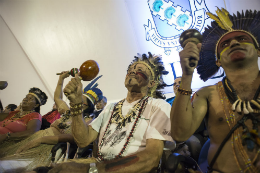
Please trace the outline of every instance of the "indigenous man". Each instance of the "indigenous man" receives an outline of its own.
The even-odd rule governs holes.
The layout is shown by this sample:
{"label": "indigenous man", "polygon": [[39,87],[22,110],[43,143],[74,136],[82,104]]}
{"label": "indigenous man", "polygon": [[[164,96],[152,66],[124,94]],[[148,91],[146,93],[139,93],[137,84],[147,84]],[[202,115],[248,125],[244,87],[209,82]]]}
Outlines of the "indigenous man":
{"label": "indigenous man", "polygon": [[[259,127],[259,122],[258,118],[260,113],[259,96],[260,77],[258,63],[258,57],[260,54],[259,44],[260,38],[260,11],[256,12],[248,11],[231,16],[225,9],[217,9],[218,16],[208,13],[211,18],[215,20],[203,33],[203,42],[196,45],[193,43],[188,43],[180,53],[180,59],[183,73],[182,78],[182,84],[178,90],[178,94],[175,100],[171,111],[172,133],[172,137],[177,141],[184,141],[188,139],[199,126],[205,116],[210,139],[210,146],[208,155],[209,167],[209,172],[260,172],[259,154],[259,135],[257,131]],[[189,66],[189,57],[195,57],[197,66],[201,78],[205,81],[217,72],[220,65],[224,69],[226,76],[222,81],[215,85],[202,88],[198,91],[192,104],[190,103],[191,85],[192,76],[195,68]]]}
{"label": "indigenous man", "polygon": [[86,126],[80,113],[82,102],[81,84],[78,77],[75,78],[65,87],[64,92],[68,92],[73,115],[72,130],[75,140],[79,147],[84,147],[98,138],[99,139],[98,148],[98,159],[99,163],[81,164],[75,162],[58,165],[49,172],[61,172],[65,171],[78,172],[117,172],[130,173],[155,171],[158,167],[159,161],[162,155],[164,145],[163,141],[167,140],[172,141],[170,134],[170,121],[169,116],[171,107],[168,103],[161,99],[153,99],[156,98],[165,98],[157,89],[162,89],[165,85],[161,76],[167,74],[159,56],[154,56],[150,52],[148,56],[144,54],[140,57],[136,57],[132,64],[129,65],[125,81],[125,86],[128,91],[126,98],[115,104],[108,105],[96,119],[88,126]]}
{"label": "indigenous man", "polygon": [[[99,76],[93,80],[84,88],[83,93],[83,112],[84,116],[90,117],[88,116],[92,113],[93,113],[95,105],[103,98],[103,94],[101,90],[97,88],[98,84],[96,83],[99,78],[103,76]],[[62,89],[63,85],[64,79],[70,76],[69,72],[67,71],[63,71],[59,77],[59,78],[54,95],[54,98],[55,104],[57,107],[59,113],[62,114],[69,110],[70,109],[66,103],[63,99]]]}

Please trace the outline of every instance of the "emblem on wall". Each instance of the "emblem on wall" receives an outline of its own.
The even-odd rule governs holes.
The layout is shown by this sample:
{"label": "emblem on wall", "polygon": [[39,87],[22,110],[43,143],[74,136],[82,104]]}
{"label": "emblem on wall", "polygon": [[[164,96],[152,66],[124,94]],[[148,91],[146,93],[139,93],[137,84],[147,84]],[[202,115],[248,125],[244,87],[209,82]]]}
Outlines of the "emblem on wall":
{"label": "emblem on wall", "polygon": [[[206,13],[208,10],[205,4],[205,0],[148,0],[147,2],[152,16],[152,20],[148,19],[148,25],[144,25],[146,34],[146,40],[151,41],[157,46],[163,48],[166,55],[170,55],[172,49],[179,51],[182,49],[179,43],[179,38],[181,33],[186,30],[192,28],[196,29],[201,32],[204,27],[205,21],[207,17]],[[201,1],[200,3],[197,1]]]}

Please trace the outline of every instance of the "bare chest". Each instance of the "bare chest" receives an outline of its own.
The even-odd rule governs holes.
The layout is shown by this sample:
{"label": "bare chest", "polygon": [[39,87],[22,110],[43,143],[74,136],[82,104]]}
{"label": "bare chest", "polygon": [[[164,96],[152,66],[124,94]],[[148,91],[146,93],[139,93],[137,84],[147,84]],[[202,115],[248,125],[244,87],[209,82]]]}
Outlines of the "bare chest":
{"label": "bare chest", "polygon": [[[236,111],[232,111],[231,106],[226,96],[222,95],[217,91],[212,92],[210,97],[208,99],[208,113],[206,117],[207,127],[210,137],[211,142],[211,146],[209,152],[209,162],[212,159],[219,147],[230,131],[237,123],[241,119],[245,116],[247,116],[242,113],[237,113]],[[226,162],[223,162],[223,160],[230,160],[230,163],[236,163],[234,169],[238,169],[238,164],[242,168],[247,167],[245,160],[250,160],[256,162],[257,160],[258,147],[256,147],[252,150],[248,149],[247,145],[243,145],[243,137],[245,129],[241,125],[231,136],[227,141],[222,150],[217,160],[217,165],[221,165],[222,170],[228,171],[234,171],[233,169],[231,170],[230,165],[226,167]],[[253,123],[251,119],[247,119],[244,124],[249,132],[253,129]],[[260,116],[259,114],[254,114],[255,117],[259,118]],[[258,122],[257,125],[258,129],[260,129],[260,125]]]}

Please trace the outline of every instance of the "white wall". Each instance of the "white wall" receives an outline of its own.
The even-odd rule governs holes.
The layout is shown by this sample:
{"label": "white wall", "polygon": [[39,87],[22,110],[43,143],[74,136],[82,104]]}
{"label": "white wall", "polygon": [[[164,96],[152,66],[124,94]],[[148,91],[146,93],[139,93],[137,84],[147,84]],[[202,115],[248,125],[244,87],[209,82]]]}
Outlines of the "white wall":
{"label": "white wall", "polygon": [[44,84],[34,68],[26,54],[23,50],[10,30],[1,17],[0,18],[0,39],[1,37],[0,46],[0,80],[8,82],[8,87],[4,90],[0,90],[0,94],[2,103],[5,108],[9,103],[13,103],[19,105],[22,100],[28,92],[30,88],[35,87],[41,88],[48,96],[50,100],[46,104],[42,109],[50,109],[53,103],[53,97],[52,93],[48,92]]}
{"label": "white wall", "polygon": [[[6,80],[10,83],[6,90],[1,91],[1,99],[4,106],[10,103],[14,103],[18,104],[28,91],[30,87],[37,86],[47,92],[50,98],[48,104],[42,108],[42,114],[50,110],[53,103],[53,95],[58,77],[54,74],[65,70],[69,70],[74,67],[79,67],[85,60],[94,59],[99,63],[100,69],[100,74],[105,75],[98,81],[100,88],[109,100],[117,100],[126,96],[126,90],[124,86],[124,79],[126,72],[126,68],[138,51],[126,8],[124,0],[112,0],[108,1],[104,0],[75,0],[71,1],[59,0],[0,0],[1,30],[1,72],[1,80]],[[20,69],[13,69],[16,62]],[[82,82],[85,85],[89,82]],[[40,82],[44,82],[45,86]]]}
{"label": "white wall", "polygon": [[[0,91],[0,97],[4,106],[10,103],[19,104],[24,96],[28,93],[29,88],[34,87],[38,87],[47,93],[49,99],[46,105],[42,106],[42,114],[46,113],[51,109],[53,102],[53,95],[58,78],[55,74],[59,72],[80,66],[84,61],[91,59],[95,60],[99,63],[100,69],[100,74],[104,75],[98,82],[101,89],[110,102],[119,100],[126,96],[126,90],[124,86],[124,80],[127,66],[132,60],[134,55],[139,52],[144,54],[148,50],[157,53],[154,48],[147,48],[151,43],[142,46],[139,40],[142,36],[136,32],[136,27],[144,28],[136,25],[132,18],[144,20],[146,25],[148,19],[143,17],[149,9],[147,7],[143,10],[137,10],[134,17],[130,10],[137,4],[147,4],[147,0],[58,0],[0,0],[0,81],[7,80],[9,84],[5,90]],[[232,12],[243,9],[253,9],[260,10],[260,0],[225,0],[226,5],[228,10]],[[214,5],[207,7],[214,11]],[[210,0],[205,0],[209,5]],[[85,85],[89,82],[82,82]],[[69,82],[68,78],[65,83]]]}
{"label": "white wall", "polygon": [[253,10],[251,11],[255,10],[259,11],[260,9],[260,0],[224,0],[226,1],[226,5],[228,10],[230,13],[235,13],[235,15],[237,11],[241,11],[240,12],[243,10],[244,11],[249,10]]}

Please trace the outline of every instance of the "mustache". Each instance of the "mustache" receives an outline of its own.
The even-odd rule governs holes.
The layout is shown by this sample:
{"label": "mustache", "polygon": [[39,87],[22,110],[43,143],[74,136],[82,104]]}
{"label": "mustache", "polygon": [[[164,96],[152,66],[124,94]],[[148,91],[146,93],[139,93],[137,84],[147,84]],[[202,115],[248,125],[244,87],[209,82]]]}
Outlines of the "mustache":
{"label": "mustache", "polygon": [[148,78],[145,74],[140,72],[136,72],[136,75],[139,75],[142,76],[146,81]]}
{"label": "mustache", "polygon": [[138,72],[134,73],[130,73],[125,76],[130,76],[134,77],[138,75],[139,75],[145,79],[146,81],[148,79],[147,75],[141,72]]}

